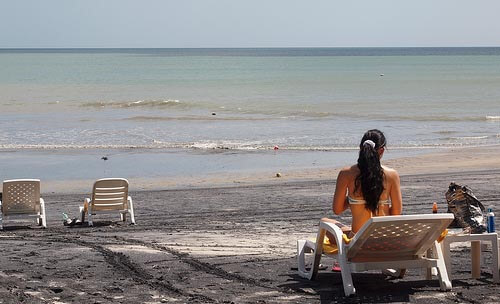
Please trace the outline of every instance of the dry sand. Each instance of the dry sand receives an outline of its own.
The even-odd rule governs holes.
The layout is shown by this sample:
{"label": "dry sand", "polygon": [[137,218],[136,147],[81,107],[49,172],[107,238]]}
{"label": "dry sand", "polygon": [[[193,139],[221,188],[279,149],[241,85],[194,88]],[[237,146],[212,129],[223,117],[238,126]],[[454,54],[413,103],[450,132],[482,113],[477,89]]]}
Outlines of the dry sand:
{"label": "dry sand", "polygon": [[[296,272],[296,239],[315,237],[318,219],[324,216],[334,217],[329,209],[335,184],[336,168],[301,172],[284,172],[280,179],[269,176],[253,177],[240,176],[221,182],[217,180],[194,181],[182,189],[150,190],[162,188],[159,182],[137,186],[131,194],[135,203],[137,225],[118,222],[119,215],[97,217],[94,227],[64,227],[61,222],[61,212],[67,212],[76,217],[79,205],[87,195],[79,192],[64,194],[57,192],[44,194],[48,216],[48,230],[6,222],[6,230],[0,233],[0,303],[231,303],[402,303],[498,303],[500,286],[492,283],[490,252],[486,252],[481,279],[471,279],[469,249],[463,243],[453,248],[452,275],[453,291],[441,293],[437,280],[425,280],[418,270],[411,270],[403,280],[389,280],[379,273],[354,274],[354,283],[358,293],[354,297],[344,298],[340,274],[325,270],[312,282],[300,278]],[[441,152],[407,159],[392,160],[385,163],[400,170],[405,214],[430,213],[432,202],[437,200],[440,212],[446,211],[444,193],[451,181],[469,185],[484,204],[500,211],[500,152],[493,147]],[[347,213],[338,219],[349,222]]]}

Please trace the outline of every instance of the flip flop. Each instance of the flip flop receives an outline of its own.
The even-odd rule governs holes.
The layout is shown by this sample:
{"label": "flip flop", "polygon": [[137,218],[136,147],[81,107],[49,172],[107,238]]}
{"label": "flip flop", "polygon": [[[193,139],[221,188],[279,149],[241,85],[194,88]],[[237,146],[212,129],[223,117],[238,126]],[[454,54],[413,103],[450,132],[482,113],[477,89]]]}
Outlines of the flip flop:
{"label": "flip flop", "polygon": [[[319,263],[318,270],[324,270],[328,268],[326,265],[320,264]],[[291,270],[298,270],[298,267],[294,266],[293,267],[292,265]],[[310,266],[306,266],[305,269],[307,271],[308,271],[312,268]]]}
{"label": "flip flop", "polygon": [[77,218],[73,218],[69,224],[67,224],[71,227],[75,226],[76,225],[80,225],[83,223]]}
{"label": "flip flop", "polygon": [[391,278],[398,278],[402,279],[406,273],[406,269],[383,269],[381,273]]}
{"label": "flip flop", "polygon": [[334,265],[332,267],[331,271],[334,272],[341,272],[341,269],[338,263],[334,263]]}

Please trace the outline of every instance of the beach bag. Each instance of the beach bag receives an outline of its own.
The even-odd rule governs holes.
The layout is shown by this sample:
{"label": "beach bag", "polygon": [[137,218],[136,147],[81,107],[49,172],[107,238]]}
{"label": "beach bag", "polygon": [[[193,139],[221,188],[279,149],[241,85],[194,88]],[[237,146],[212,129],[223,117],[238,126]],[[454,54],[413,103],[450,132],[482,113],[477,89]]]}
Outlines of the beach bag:
{"label": "beach bag", "polygon": [[445,194],[448,206],[448,212],[454,213],[455,220],[450,225],[450,227],[458,227],[462,228],[467,232],[478,234],[482,233],[486,231],[485,222],[483,213],[486,209],[483,205],[475,196],[469,187],[465,186],[461,186],[453,182],[449,186],[447,193]]}

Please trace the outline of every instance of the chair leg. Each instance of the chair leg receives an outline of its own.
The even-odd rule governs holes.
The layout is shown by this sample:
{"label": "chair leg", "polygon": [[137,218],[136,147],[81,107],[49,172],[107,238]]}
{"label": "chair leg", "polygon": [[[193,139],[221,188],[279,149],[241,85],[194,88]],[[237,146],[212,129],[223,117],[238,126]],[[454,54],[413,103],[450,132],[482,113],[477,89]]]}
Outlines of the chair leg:
{"label": "chair leg", "polygon": [[312,263],[310,272],[309,277],[310,280],[314,280],[316,277],[318,273],[320,261],[323,253],[323,247],[324,239],[326,235],[326,230],[321,227],[321,224],[320,226],[317,235],[315,243],[311,242],[310,244],[314,249],[313,261]]}
{"label": "chair leg", "polygon": [[85,221],[85,214],[89,211],[90,207],[90,198],[85,198],[83,206],[81,206],[79,210],[80,210],[81,216],[81,222],[84,223]]}
{"label": "chair leg", "polygon": [[441,243],[441,247],[444,259],[448,277],[451,278],[451,270],[452,272],[451,265],[451,260],[450,245],[451,245],[447,238],[445,238]]}
{"label": "chair leg", "polygon": [[[431,280],[433,277],[438,275],[437,270],[435,267],[429,267],[431,268],[426,268],[426,280]],[[436,257],[432,248],[432,247],[427,250],[426,255],[427,258],[436,258]]]}
{"label": "chair leg", "polygon": [[93,226],[91,210],[91,202],[90,198],[86,198],[84,201],[84,203],[83,207],[80,207],[81,218],[81,222],[84,223],[85,219],[85,214],[88,213],[88,224],[89,226]]}
{"label": "chair leg", "polygon": [[80,217],[81,223],[84,223],[85,219],[85,210],[83,206],[81,206],[79,207]]}
{"label": "chair leg", "polygon": [[306,277],[301,274],[305,274],[306,272],[305,266],[306,240],[297,240],[297,266],[299,274],[299,276],[304,277]]}
{"label": "chair leg", "polygon": [[[341,269],[341,273],[344,290],[345,296],[349,296],[355,294],[356,291],[353,284],[352,280],[351,269],[347,261],[346,250],[342,235],[343,235],[342,231],[333,227],[333,231],[330,231],[333,235],[338,248],[337,259]],[[324,229],[321,234],[321,228],[318,234],[317,243],[320,242],[321,246],[323,243],[325,233]],[[320,227],[324,223],[320,222]]]}
{"label": "chair leg", "polygon": [[491,242],[492,244],[492,257],[493,267],[492,265],[493,279],[494,283],[500,283],[500,270],[499,259],[500,259],[498,243],[498,239],[495,235],[495,237],[493,237]]}
{"label": "chair leg", "polygon": [[[315,252],[316,243],[315,245],[315,243],[308,240],[298,240],[297,243],[297,254],[298,272],[299,276],[311,280],[313,279],[313,271],[312,266],[309,272],[306,268],[305,255],[307,253]],[[316,258],[316,254],[314,254],[314,258]],[[313,263],[314,265],[314,260]]]}
{"label": "chair leg", "polygon": [[448,291],[452,289],[452,285],[447,272],[446,265],[442,249],[439,243],[435,242],[434,241],[433,251],[436,256],[437,260],[437,264],[438,276],[440,285],[440,289],[444,291]]}
{"label": "chair leg", "polygon": [[93,226],[92,216],[91,209],[89,206],[88,211],[88,215],[87,213],[88,219],[88,226]]}
{"label": "chair leg", "polygon": [[41,225],[44,229],[45,228],[47,227],[46,219],[45,204],[43,198],[40,198],[40,207]]}
{"label": "chair leg", "polygon": [[3,216],[2,207],[2,203],[0,199],[0,230],[3,230]]}
{"label": "chair leg", "polygon": [[128,206],[131,219],[131,223],[135,225],[136,224],[135,219],[134,209],[133,204],[132,198],[130,196],[127,198],[128,202]]}
{"label": "chair leg", "polygon": [[479,279],[481,274],[480,266],[481,262],[481,241],[471,241],[471,274],[472,278]]}
{"label": "chair leg", "polygon": [[342,245],[343,246],[338,246],[338,261],[341,269],[341,273],[344,290],[345,296],[349,296],[355,294],[356,291],[353,284],[351,270],[347,262],[346,254],[345,254],[344,250],[344,246]]}

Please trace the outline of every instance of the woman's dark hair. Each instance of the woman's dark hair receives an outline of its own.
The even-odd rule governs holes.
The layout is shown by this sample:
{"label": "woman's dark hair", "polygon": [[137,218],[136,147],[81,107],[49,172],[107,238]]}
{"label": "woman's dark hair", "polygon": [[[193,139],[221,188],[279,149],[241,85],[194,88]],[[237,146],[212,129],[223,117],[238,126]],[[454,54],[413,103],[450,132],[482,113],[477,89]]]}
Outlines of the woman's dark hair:
{"label": "woman's dark hair", "polygon": [[381,147],[385,147],[386,141],[384,134],[380,131],[375,129],[366,132],[362,138],[360,145],[360,149],[357,164],[360,172],[355,181],[355,191],[356,193],[360,186],[366,203],[365,207],[373,212],[377,210],[379,200],[384,188],[383,183],[384,173],[380,162],[380,158],[378,151]]}

